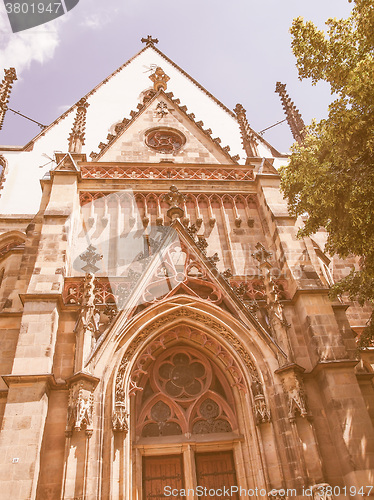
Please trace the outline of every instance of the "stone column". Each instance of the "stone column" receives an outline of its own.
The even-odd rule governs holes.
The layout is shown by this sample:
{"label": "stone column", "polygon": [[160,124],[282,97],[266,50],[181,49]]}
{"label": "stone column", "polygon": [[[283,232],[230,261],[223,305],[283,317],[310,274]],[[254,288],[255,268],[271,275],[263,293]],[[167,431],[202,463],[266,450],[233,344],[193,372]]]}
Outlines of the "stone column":
{"label": "stone column", "polygon": [[46,420],[49,407],[49,391],[58,388],[53,373],[53,365],[60,313],[60,307],[67,256],[68,239],[65,224],[67,219],[78,205],[77,182],[79,173],[73,158],[70,154],[60,161],[55,171],[51,172],[52,181],[45,181],[42,206],[46,207],[42,219],[39,244],[32,276],[26,293],[21,296],[24,306],[19,335],[13,366],[12,373],[3,377],[8,386],[9,390],[0,440],[0,468],[2,476],[2,486],[0,490],[0,498],[6,500],[30,500],[36,498],[37,484],[39,473],[41,448]]}

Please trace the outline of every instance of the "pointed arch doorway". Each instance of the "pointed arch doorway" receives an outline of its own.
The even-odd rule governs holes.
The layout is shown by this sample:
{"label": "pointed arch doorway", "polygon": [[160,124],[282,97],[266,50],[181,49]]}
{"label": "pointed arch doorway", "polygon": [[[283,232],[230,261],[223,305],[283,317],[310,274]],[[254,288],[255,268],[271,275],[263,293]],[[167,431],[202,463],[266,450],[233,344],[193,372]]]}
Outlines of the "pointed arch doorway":
{"label": "pointed arch doorway", "polygon": [[139,358],[131,374],[136,381],[132,391],[136,394],[133,399],[134,433],[132,441],[135,459],[136,481],[141,488],[140,498],[144,500],[160,500],[168,497],[195,499],[198,491],[208,490],[217,492],[217,497],[211,494],[208,498],[240,498],[234,494],[225,497],[224,493],[238,484],[237,479],[238,444],[242,439],[239,433],[235,398],[233,393],[232,384],[209,350],[199,349],[187,342],[177,339],[166,346],[161,342],[158,350]]}

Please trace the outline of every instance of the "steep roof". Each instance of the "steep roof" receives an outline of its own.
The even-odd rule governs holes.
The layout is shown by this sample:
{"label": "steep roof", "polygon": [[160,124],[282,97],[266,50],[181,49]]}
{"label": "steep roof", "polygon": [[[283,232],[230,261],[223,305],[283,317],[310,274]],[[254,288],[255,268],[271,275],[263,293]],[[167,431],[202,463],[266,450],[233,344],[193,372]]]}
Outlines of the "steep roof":
{"label": "steep roof", "polygon": [[[148,50],[152,50],[159,54],[161,57],[175,68],[187,78],[232,117],[235,118],[235,113],[224,105],[221,101],[214,96],[203,86],[192,77],[177,64],[173,61],[160,50],[152,44],[142,47],[142,49],[114,71],[91,90],[81,97],[87,99],[116,75],[137,58],[144,52]],[[42,136],[44,136],[46,132],[72,112],[77,106],[76,102],[69,109],[64,112],[43,130],[39,133],[25,145],[24,150],[30,150],[34,142]]]}

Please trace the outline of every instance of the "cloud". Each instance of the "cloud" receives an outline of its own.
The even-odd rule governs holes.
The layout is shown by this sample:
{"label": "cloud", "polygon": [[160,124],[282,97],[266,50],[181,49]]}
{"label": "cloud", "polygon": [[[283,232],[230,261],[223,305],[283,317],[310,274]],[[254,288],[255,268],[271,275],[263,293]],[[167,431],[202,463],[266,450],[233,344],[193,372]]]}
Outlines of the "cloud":
{"label": "cloud", "polygon": [[0,67],[4,68],[15,67],[17,71],[17,75],[21,75],[22,71],[28,68],[32,62],[36,61],[42,64],[51,59],[60,42],[60,32],[61,26],[64,22],[64,19],[60,18],[43,25],[18,33],[12,33],[8,19],[5,11],[0,10]]}
{"label": "cloud", "polygon": [[117,14],[124,11],[124,6],[118,6],[118,0],[106,0],[105,4],[97,3],[91,5],[92,13],[90,13],[88,9],[83,13],[81,9],[79,13],[83,19],[80,24],[84,28],[92,29],[97,30],[103,28],[112,22],[115,22],[117,18]]}
{"label": "cloud", "polygon": [[81,26],[92,29],[98,29],[103,27],[103,21],[99,15],[93,15],[91,16],[86,18],[81,24]]}

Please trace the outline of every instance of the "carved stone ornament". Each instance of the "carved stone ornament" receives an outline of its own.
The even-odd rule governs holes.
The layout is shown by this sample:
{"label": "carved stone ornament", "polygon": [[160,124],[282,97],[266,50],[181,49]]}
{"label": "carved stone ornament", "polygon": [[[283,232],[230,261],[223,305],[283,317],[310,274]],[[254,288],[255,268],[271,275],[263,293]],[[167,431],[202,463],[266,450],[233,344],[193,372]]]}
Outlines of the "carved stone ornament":
{"label": "carved stone ornament", "polygon": [[[171,154],[176,155],[182,147],[185,144],[186,140],[185,136],[180,132],[176,130],[169,128],[163,127],[159,127],[161,128],[152,129],[146,132],[145,137],[145,142],[147,146],[158,153]],[[165,115],[165,109],[157,109],[156,113],[163,112]],[[162,105],[160,102],[158,106]]]}
{"label": "carved stone ornament", "polygon": [[288,500],[288,498],[286,495],[286,490],[284,489],[272,489],[268,494],[268,498],[271,500]]}
{"label": "carved stone ornament", "polygon": [[[137,386],[138,370],[141,375],[143,368],[140,356],[132,372],[128,394],[125,390],[125,374],[128,364],[140,347],[144,345],[154,331],[164,326],[177,318],[189,318],[214,331],[228,342],[233,349],[239,354],[247,368],[253,381],[252,392],[264,398],[263,391],[256,368],[247,350],[236,337],[220,323],[201,313],[184,308],[179,308],[170,314],[156,320],[142,331],[130,344],[122,359],[116,376],[114,401],[113,426],[119,417],[116,413],[118,408],[122,408],[125,413],[126,398],[142,388]],[[246,391],[241,371],[230,354],[223,347],[220,342],[200,331],[195,334],[193,329],[185,326],[189,341],[194,341],[205,348],[209,348],[224,364],[240,390]],[[167,332],[149,345],[142,356],[152,357],[152,350],[161,346],[165,348]],[[265,421],[269,413],[264,403],[258,404],[261,418]],[[178,340],[180,339],[176,332],[170,332],[171,339]]]}
{"label": "carved stone ornament", "polygon": [[264,264],[265,263],[270,265],[268,261],[272,254],[271,252],[268,252],[262,244],[258,242],[255,247],[256,249],[256,253],[255,251],[252,255],[260,264]]}
{"label": "carved stone ornament", "polygon": [[162,68],[161,67],[157,67],[154,73],[149,76],[149,77],[153,83],[154,90],[158,91],[160,90],[164,90],[164,92],[167,88],[167,83],[170,79],[170,77],[166,75]]}
{"label": "carved stone ornament", "polygon": [[[320,483],[312,486],[311,488],[313,496],[313,500],[332,500],[332,493],[331,495],[332,487],[327,483]],[[331,492],[328,495],[327,491]]]}
{"label": "carved stone ornament", "polygon": [[289,96],[286,90],[286,85],[281,83],[282,82],[277,82],[275,92],[279,94],[286,116],[287,121],[290,128],[293,136],[296,141],[300,144],[302,143],[304,139],[306,134],[305,129],[305,125],[300,113]]}
{"label": "carved stone ornament", "polygon": [[176,186],[172,185],[169,190],[169,192],[162,197],[163,201],[164,201],[171,206],[167,212],[168,217],[172,219],[172,220],[176,218],[181,218],[184,214],[184,210],[178,206],[179,204],[184,203],[186,199],[185,195],[179,192],[178,188]]}
{"label": "carved stone ornament", "polygon": [[7,104],[8,104],[9,99],[13,83],[17,78],[16,72],[15,68],[10,68],[8,69],[4,69],[4,77],[0,85],[0,130],[1,130],[6,112],[8,108]]}
{"label": "carved stone ornament", "polygon": [[94,274],[87,273],[85,277],[83,294],[82,303],[79,319],[84,331],[89,331],[94,335],[99,329],[100,312],[96,309],[95,300],[95,293]]}
{"label": "carved stone ornament", "polygon": [[161,101],[157,104],[156,109],[156,116],[160,118],[162,118],[168,114],[169,112],[167,105],[164,101]]}
{"label": "carved stone ornament", "polygon": [[146,44],[146,46],[153,46],[153,45],[158,43],[160,41],[156,38],[154,38],[150,35],[146,36],[148,37],[143,37],[141,40],[141,42]]}
{"label": "carved stone ornament", "polygon": [[246,111],[241,104],[237,104],[234,110],[236,114],[240,129],[243,147],[248,157],[254,157],[258,155],[257,140],[256,136],[250,126],[247,119],[246,115]]}
{"label": "carved stone ornament", "polygon": [[86,119],[87,109],[89,105],[86,100],[86,98],[82,98],[76,105],[77,109],[76,115],[72,129],[68,140],[69,144],[69,153],[81,153],[82,147],[85,143],[85,137]]}
{"label": "carved stone ornament", "polygon": [[92,434],[93,430],[93,403],[94,399],[93,394],[93,386],[82,381],[80,381],[72,386],[69,391],[69,399],[68,414],[66,430],[67,436],[71,435],[73,431],[80,431],[84,430],[89,438]]}
{"label": "carved stone ornament", "polygon": [[80,255],[80,259],[87,263],[83,268],[82,266],[82,271],[84,271],[87,273],[94,273],[98,271],[99,271],[99,267],[96,266],[96,262],[102,259],[104,257],[103,256],[95,252],[96,248],[90,244],[85,252]]}
{"label": "carved stone ornament", "polygon": [[254,397],[254,404],[253,408],[255,417],[256,424],[258,425],[262,423],[266,423],[271,421],[271,417],[270,412],[267,406],[264,395],[259,395]]}
{"label": "carved stone ornament", "polygon": [[308,416],[308,412],[306,402],[306,398],[302,380],[298,374],[292,374],[292,376],[286,378],[283,382],[283,386],[288,398],[288,407],[289,411],[288,414],[290,421],[294,421],[298,413],[303,417]]}
{"label": "carved stone ornament", "polygon": [[129,429],[128,424],[128,420],[129,414],[127,411],[124,403],[118,402],[115,406],[112,416],[112,427],[114,432],[123,432],[126,436]]}

